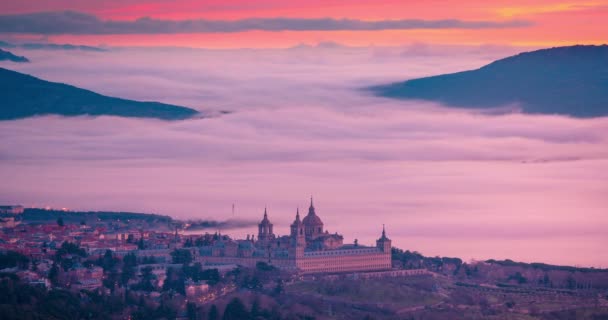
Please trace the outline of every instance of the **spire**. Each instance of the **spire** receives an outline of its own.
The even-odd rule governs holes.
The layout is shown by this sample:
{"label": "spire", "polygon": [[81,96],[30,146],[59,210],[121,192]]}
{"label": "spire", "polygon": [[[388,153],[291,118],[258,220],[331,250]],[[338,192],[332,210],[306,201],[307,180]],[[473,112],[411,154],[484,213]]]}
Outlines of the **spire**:
{"label": "spire", "polygon": [[299,211],[299,207],[298,207],[296,212],[296,216],[294,221],[291,225],[292,227],[296,227],[300,225],[301,225],[302,221],[300,219]]}
{"label": "spire", "polygon": [[262,226],[267,226],[271,224],[268,218],[267,209],[267,207],[265,206],[263,219],[261,221],[259,225]]}
{"label": "spire", "polygon": [[386,235],[385,226],[383,223],[382,234],[380,240],[389,240],[389,239]]}
{"label": "spire", "polygon": [[316,213],[315,214],[315,209],[313,203],[313,198],[311,195],[311,198],[309,210],[308,215],[315,215]]}

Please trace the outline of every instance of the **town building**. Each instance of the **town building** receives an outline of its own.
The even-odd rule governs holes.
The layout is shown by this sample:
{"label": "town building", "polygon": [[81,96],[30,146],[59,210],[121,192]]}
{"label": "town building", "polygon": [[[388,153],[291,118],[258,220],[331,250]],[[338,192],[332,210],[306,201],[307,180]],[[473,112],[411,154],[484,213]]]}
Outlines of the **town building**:
{"label": "town building", "polygon": [[387,237],[383,226],[381,237],[376,242],[376,246],[364,246],[357,243],[349,244],[343,244],[343,236],[337,233],[330,233],[325,229],[321,218],[317,215],[311,198],[308,214],[301,220],[298,209],[294,221],[290,227],[290,235],[277,237],[273,231],[273,224],[270,222],[266,208],[262,219],[258,226],[257,241],[253,236],[243,240],[233,240],[226,237],[221,237],[209,245],[198,247],[195,253],[197,261],[206,264],[233,264],[253,267],[259,262],[264,262],[279,268],[304,274],[379,271],[391,269],[391,240]]}

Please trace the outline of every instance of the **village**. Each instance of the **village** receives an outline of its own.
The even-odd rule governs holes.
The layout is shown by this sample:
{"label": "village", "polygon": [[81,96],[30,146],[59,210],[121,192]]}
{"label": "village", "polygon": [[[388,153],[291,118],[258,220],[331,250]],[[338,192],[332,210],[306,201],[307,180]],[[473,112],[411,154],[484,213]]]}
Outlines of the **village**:
{"label": "village", "polygon": [[[224,253],[227,244],[234,243],[241,249],[246,242],[255,247],[254,237],[238,241],[217,232],[186,235],[177,231],[164,220],[155,216],[129,216],[129,221],[120,221],[119,214],[113,219],[85,219],[79,222],[68,215],[44,223],[23,215],[23,208],[4,206],[0,231],[0,284],[5,285],[18,281],[26,286],[49,293],[63,290],[83,303],[99,300],[112,311],[101,315],[119,319],[129,316],[136,319],[154,318],[217,319],[240,308],[258,316],[253,319],[332,319],[336,318],[399,319],[403,318],[424,319],[430,316],[462,314],[467,317],[502,314],[523,315],[532,319],[565,312],[594,312],[608,309],[608,271],[597,269],[522,264],[508,261],[464,262],[457,258],[425,257],[415,252],[392,248],[390,268],[331,272],[299,272],[281,262],[274,265],[271,257],[263,255],[253,263],[244,256]],[[271,237],[271,227],[266,214],[258,228],[262,237]]]}

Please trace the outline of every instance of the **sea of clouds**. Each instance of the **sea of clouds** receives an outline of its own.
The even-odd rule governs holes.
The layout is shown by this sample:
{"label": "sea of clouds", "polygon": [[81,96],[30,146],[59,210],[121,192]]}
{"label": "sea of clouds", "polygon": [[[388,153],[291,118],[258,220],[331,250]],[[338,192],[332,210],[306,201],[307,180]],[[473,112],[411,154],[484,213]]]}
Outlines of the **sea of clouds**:
{"label": "sea of clouds", "polygon": [[[260,219],[266,205],[277,232],[285,235],[298,207],[304,215],[312,193],[317,211],[330,231],[342,232],[347,240],[370,244],[378,237],[383,223],[396,246],[430,255],[458,256],[465,259],[506,258],[517,260],[600,266],[608,266],[608,254],[603,246],[608,242],[608,118],[582,119],[550,115],[528,115],[502,110],[474,112],[421,101],[403,101],[374,97],[364,90],[366,86],[443,73],[472,69],[517,52],[523,48],[487,46],[455,47],[415,44],[410,46],[350,48],[331,43],[285,49],[212,50],[181,48],[110,48],[108,52],[13,50],[33,61],[29,64],[0,63],[2,67],[124,98],[171,103],[198,109],[208,117],[177,122],[109,117],[64,117],[51,116],[0,122],[0,203],[92,210],[115,210],[162,213],[185,219]],[[252,228],[235,231],[239,236],[256,231]]]}

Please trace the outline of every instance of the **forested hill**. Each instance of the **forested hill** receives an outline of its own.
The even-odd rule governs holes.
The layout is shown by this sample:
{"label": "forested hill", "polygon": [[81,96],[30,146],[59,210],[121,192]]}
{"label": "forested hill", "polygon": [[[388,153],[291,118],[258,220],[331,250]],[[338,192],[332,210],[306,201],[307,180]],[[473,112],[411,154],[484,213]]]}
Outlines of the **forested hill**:
{"label": "forested hill", "polygon": [[574,46],[553,48],[523,53],[493,62],[476,70],[460,72],[410,80],[403,82],[377,86],[370,88],[375,95],[401,99],[415,99],[435,101],[450,106],[479,109],[502,107],[512,107],[521,109],[524,113],[539,114],[555,114],[579,117],[595,117],[608,115],[608,45],[599,46]]}

